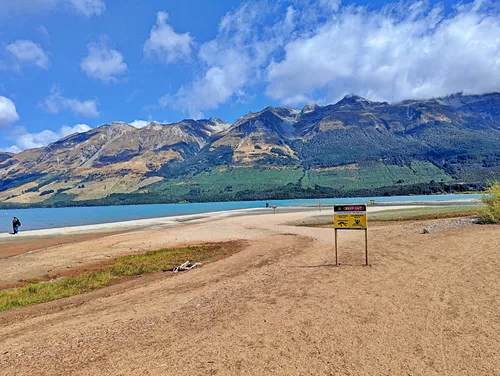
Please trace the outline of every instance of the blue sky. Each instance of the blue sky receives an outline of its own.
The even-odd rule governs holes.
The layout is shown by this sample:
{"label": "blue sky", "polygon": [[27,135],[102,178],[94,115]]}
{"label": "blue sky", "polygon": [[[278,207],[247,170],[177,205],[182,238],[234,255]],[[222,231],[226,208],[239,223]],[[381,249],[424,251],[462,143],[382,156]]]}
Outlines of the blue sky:
{"label": "blue sky", "polygon": [[309,102],[325,104],[334,102],[347,94],[354,93],[376,100],[398,101],[403,99],[441,96],[461,91],[474,94],[500,90],[500,13],[497,1],[452,2],[420,1],[416,2],[312,0],[245,1],[167,0],[17,0],[0,3],[0,150],[17,152],[27,148],[43,146],[73,132],[86,130],[113,121],[124,121],[140,127],[149,121],[174,122],[188,117],[195,118],[217,116],[230,123],[250,111],[257,111],[269,105],[300,107]]}

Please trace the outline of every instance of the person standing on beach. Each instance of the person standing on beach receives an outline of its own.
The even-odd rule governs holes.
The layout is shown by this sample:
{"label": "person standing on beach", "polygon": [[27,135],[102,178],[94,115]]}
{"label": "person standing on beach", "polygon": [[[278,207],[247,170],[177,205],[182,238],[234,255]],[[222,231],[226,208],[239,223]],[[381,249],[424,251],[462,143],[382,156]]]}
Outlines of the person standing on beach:
{"label": "person standing on beach", "polygon": [[13,228],[13,235],[18,234],[19,230],[19,228],[21,225],[21,224],[20,220],[16,217],[14,217],[12,222]]}

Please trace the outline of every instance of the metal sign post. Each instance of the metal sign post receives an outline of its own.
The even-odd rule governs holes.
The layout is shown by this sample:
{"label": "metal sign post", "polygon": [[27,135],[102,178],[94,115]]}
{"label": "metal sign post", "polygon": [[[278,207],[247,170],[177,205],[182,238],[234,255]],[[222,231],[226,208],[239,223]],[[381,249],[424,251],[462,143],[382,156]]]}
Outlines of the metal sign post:
{"label": "metal sign post", "polygon": [[368,246],[367,223],[366,205],[334,205],[334,218],[335,240],[335,265],[338,266],[338,237],[337,230],[365,230],[365,262],[368,267]]}
{"label": "metal sign post", "polygon": [[335,265],[338,266],[338,239],[337,230],[335,227]]}
{"label": "metal sign post", "polygon": [[368,262],[368,236],[367,227],[365,230],[365,258],[366,262],[365,264],[367,267],[369,263]]}

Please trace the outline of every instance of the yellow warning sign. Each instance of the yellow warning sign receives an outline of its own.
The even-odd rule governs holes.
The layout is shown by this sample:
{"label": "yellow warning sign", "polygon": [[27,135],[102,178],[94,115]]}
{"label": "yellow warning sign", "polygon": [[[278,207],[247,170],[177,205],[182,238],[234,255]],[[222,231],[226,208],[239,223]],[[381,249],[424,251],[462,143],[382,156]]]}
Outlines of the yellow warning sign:
{"label": "yellow warning sign", "polygon": [[342,214],[335,214],[334,216],[335,228],[349,228],[350,220],[350,215]]}
{"label": "yellow warning sign", "polygon": [[334,224],[335,229],[367,229],[367,224],[366,205],[335,205]]}
{"label": "yellow warning sign", "polygon": [[349,215],[350,224],[350,228],[359,228],[363,229],[367,227],[367,219],[366,214],[361,214],[359,215]]}

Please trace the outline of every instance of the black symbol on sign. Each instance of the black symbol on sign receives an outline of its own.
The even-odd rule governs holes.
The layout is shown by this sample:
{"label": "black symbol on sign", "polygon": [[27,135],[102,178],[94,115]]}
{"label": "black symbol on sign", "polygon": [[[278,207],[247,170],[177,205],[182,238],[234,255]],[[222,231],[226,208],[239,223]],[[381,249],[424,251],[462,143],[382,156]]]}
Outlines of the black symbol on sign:
{"label": "black symbol on sign", "polygon": [[345,226],[349,225],[346,223],[348,222],[343,221],[339,221],[338,224],[340,227]]}
{"label": "black symbol on sign", "polygon": [[361,224],[360,220],[359,219],[355,219],[355,225],[360,226]]}

